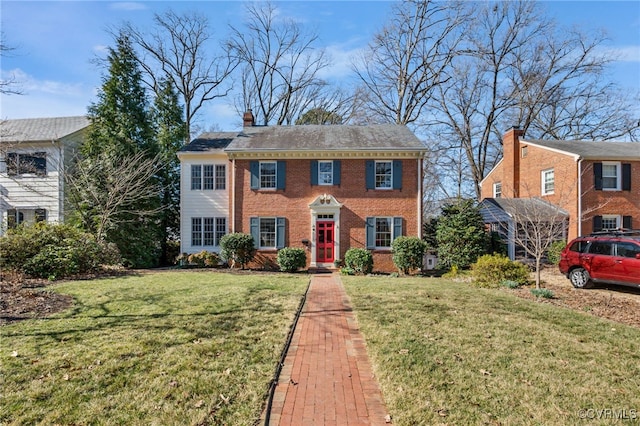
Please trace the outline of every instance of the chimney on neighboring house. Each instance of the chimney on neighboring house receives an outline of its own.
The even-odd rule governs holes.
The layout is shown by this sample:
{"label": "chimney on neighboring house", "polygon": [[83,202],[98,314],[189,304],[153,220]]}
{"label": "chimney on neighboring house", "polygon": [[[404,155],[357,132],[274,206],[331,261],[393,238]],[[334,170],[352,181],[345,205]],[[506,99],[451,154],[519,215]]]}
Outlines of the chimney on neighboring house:
{"label": "chimney on neighboring house", "polygon": [[505,133],[503,137],[503,172],[502,193],[504,197],[509,197],[518,198],[520,191],[520,161],[522,153],[519,141],[524,135],[524,131],[518,126],[514,126]]}
{"label": "chimney on neighboring house", "polygon": [[243,127],[251,127],[255,125],[255,119],[251,109],[247,109],[247,110],[243,115]]}

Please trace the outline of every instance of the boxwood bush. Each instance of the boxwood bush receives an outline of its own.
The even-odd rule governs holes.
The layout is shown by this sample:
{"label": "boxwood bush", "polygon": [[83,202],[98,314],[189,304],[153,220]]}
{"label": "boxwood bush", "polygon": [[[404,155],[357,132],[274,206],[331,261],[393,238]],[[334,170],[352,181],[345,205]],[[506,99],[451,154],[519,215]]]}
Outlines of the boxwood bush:
{"label": "boxwood bush", "polygon": [[345,254],[345,266],[351,269],[356,273],[367,274],[371,273],[373,269],[373,257],[370,251],[362,248],[350,248]]}
{"label": "boxwood bush", "polygon": [[220,239],[221,252],[220,253],[221,257],[228,263],[230,267],[234,267],[238,263],[243,270],[247,264],[253,260],[256,252],[254,245],[254,239],[250,234],[240,233],[232,233],[224,236]]}
{"label": "boxwood bush", "polygon": [[479,257],[476,263],[472,265],[472,276],[474,279],[474,284],[480,287],[497,288],[505,280],[513,281],[521,285],[526,284],[529,278],[529,271],[527,267],[521,263],[513,261],[506,257],[501,255],[484,255]]}
{"label": "boxwood bush", "polygon": [[297,270],[306,266],[306,254],[304,249],[300,248],[296,248],[286,247],[287,248],[280,249],[277,254],[277,263],[281,271],[286,272],[296,272]]}
{"label": "boxwood bush", "polygon": [[392,244],[393,261],[396,267],[404,274],[408,274],[413,269],[420,269],[423,265],[423,258],[426,247],[426,243],[420,239],[416,237],[400,236],[393,241]]}

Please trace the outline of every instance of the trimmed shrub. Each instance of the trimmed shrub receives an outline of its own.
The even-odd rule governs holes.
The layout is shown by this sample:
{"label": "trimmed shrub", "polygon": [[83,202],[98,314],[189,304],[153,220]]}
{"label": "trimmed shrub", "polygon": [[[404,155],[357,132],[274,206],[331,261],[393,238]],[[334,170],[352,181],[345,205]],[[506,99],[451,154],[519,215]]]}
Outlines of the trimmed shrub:
{"label": "trimmed shrub", "polygon": [[345,254],[345,266],[351,269],[356,273],[367,274],[371,273],[373,269],[373,257],[370,251],[362,248],[350,248]]}
{"label": "trimmed shrub", "polygon": [[306,254],[304,249],[300,248],[295,248],[285,247],[287,248],[280,249],[277,254],[277,262],[279,267],[281,271],[286,272],[296,272],[297,270],[306,266]]}
{"label": "trimmed shrub", "polygon": [[484,255],[479,257],[476,263],[472,265],[472,275],[474,279],[474,284],[480,287],[496,288],[505,280],[513,281],[521,285],[528,283],[529,271],[527,267],[519,262],[515,262],[504,256],[500,255]]}
{"label": "trimmed shrub", "polygon": [[343,266],[340,270],[341,275],[355,275],[355,271],[351,268],[346,266],[344,268]]}
{"label": "trimmed shrub", "polygon": [[247,264],[253,260],[256,252],[254,245],[254,239],[250,234],[240,233],[232,233],[224,236],[220,239],[221,252],[220,255],[228,263],[231,268],[235,267],[237,262],[243,270]]}
{"label": "trimmed shrub", "polygon": [[561,252],[566,245],[566,241],[556,241],[551,244],[547,251],[547,258],[548,262],[554,265],[558,265],[560,261]]}
{"label": "trimmed shrub", "polygon": [[23,225],[8,231],[6,235],[0,239],[0,266],[37,278],[59,279],[78,274],[98,272],[105,265],[118,265],[120,261],[120,255],[115,245],[97,242],[93,236],[68,225],[40,222],[30,225]]}
{"label": "trimmed shrub", "polygon": [[413,269],[420,269],[423,265],[423,258],[426,247],[426,243],[420,239],[416,237],[400,236],[392,242],[393,261],[396,267],[404,274],[408,274]]}

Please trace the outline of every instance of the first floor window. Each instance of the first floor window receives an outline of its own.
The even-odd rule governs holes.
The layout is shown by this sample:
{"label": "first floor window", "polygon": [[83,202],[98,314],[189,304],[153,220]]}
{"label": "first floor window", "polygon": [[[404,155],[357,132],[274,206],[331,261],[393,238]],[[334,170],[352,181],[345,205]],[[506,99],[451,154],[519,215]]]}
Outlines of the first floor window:
{"label": "first floor window", "polygon": [[554,169],[542,171],[542,195],[549,195],[554,193],[554,182],[555,184],[554,175]]}
{"label": "first floor window", "polygon": [[276,248],[276,218],[260,218],[260,248]]}
{"label": "first floor window", "polygon": [[614,230],[620,228],[620,217],[617,215],[603,215],[602,218],[602,230]]}
{"label": "first floor window", "polygon": [[403,219],[400,217],[368,217],[366,220],[366,244],[367,248],[372,249],[380,248],[381,249],[389,249],[394,239],[402,235],[403,227]]}
{"label": "first floor window", "polygon": [[194,217],[192,220],[192,232],[191,246],[219,246],[219,241],[226,233],[226,218],[222,217]]}
{"label": "first floor window", "polygon": [[47,210],[45,209],[40,208],[33,210],[29,209],[27,210],[9,209],[7,212],[7,228],[13,228],[23,223],[28,222],[37,222],[46,221],[47,217]]}

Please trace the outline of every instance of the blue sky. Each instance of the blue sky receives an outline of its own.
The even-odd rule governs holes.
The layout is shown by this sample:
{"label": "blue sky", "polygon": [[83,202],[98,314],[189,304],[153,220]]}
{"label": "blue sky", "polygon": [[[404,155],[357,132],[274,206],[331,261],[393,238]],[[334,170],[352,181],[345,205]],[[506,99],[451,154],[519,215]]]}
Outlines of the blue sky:
{"label": "blue sky", "polygon": [[[0,1],[1,26],[7,44],[17,49],[8,57],[2,58],[1,69],[3,80],[12,75],[21,82],[24,95],[0,95],[0,118],[5,119],[76,115],[85,114],[101,83],[101,71],[91,60],[104,54],[105,47],[112,44],[112,39],[107,30],[128,21],[141,28],[149,27],[154,13],[161,13],[170,7],[174,10],[200,10],[209,17],[216,39],[225,37],[229,24],[240,25],[243,14],[243,3],[239,1],[196,1],[192,2],[158,1],[117,2],[103,1]],[[282,14],[296,19],[319,33],[321,45],[327,49],[335,64],[326,72],[325,78],[341,79],[348,75],[350,58],[369,41],[372,34],[382,26],[390,11],[391,3],[387,1],[287,1],[276,3]],[[612,41],[607,47],[613,49],[617,60],[610,78],[632,93],[640,93],[640,1],[542,1],[550,16],[565,25],[606,30]],[[224,130],[237,128],[239,121],[232,107],[221,102],[209,105],[200,118],[203,128],[215,125]]]}

